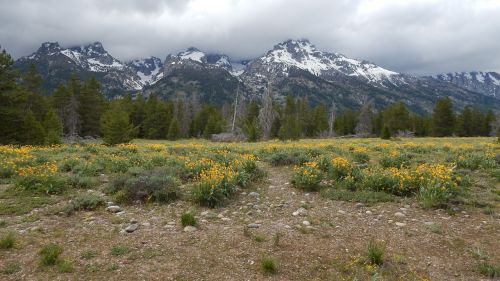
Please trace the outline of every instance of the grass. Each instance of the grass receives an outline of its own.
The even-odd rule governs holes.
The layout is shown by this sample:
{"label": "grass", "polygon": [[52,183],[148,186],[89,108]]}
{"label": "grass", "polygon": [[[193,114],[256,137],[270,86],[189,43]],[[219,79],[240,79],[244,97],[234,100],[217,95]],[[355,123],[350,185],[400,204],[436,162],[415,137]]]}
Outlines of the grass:
{"label": "grass", "polygon": [[277,267],[275,259],[271,257],[267,256],[261,258],[260,263],[261,270],[266,274],[273,274],[277,273]]}
{"label": "grass", "polygon": [[27,195],[22,192],[17,194],[15,193],[11,194],[10,195],[11,191],[9,191],[7,196],[5,194],[8,192],[4,192],[3,198],[7,197],[2,203],[0,206],[0,215],[21,215],[26,214],[32,211],[33,209],[38,208],[55,203],[56,200],[50,197],[46,196],[39,196]]}
{"label": "grass", "polygon": [[111,250],[111,254],[114,256],[121,256],[126,254],[132,251],[131,250],[131,249],[125,246],[114,246]]}
{"label": "grass", "polygon": [[183,214],[182,213],[181,219],[181,223],[183,227],[190,226],[196,226],[197,224],[197,223],[196,219],[192,213],[188,212]]}
{"label": "grass", "polygon": [[16,239],[13,233],[8,233],[8,234],[0,239],[0,249],[2,249],[6,250],[11,249],[14,247],[16,240]]}
{"label": "grass", "polygon": [[496,265],[486,262],[481,262],[477,267],[478,272],[487,277],[491,278],[495,278],[500,277],[500,266]]}
{"label": "grass", "polygon": [[255,235],[254,240],[257,242],[265,242],[266,240],[266,238],[262,235]]}
{"label": "grass", "polygon": [[12,263],[7,263],[0,269],[0,273],[7,275],[10,275],[15,273],[21,271],[21,267],[19,264],[10,262]]}
{"label": "grass", "polygon": [[439,234],[443,234],[444,232],[442,225],[438,224],[431,224],[430,226],[429,224],[429,229],[432,233]]}
{"label": "grass", "polygon": [[385,247],[381,244],[371,240],[368,245],[367,253],[368,261],[372,264],[376,265],[380,265],[383,264],[383,258],[385,251]]}
{"label": "grass", "polygon": [[98,252],[94,250],[88,250],[86,251],[81,254],[81,258],[84,259],[88,260],[94,258],[98,256]]}
{"label": "grass", "polygon": [[7,221],[3,220],[0,220],[0,228],[6,227],[8,225]]}
{"label": "grass", "polygon": [[63,250],[62,246],[55,244],[48,244],[41,249],[39,253],[40,257],[40,264],[44,266],[52,266],[58,263],[59,262],[59,258],[63,251]]}
{"label": "grass", "polygon": [[57,264],[58,270],[61,273],[69,273],[74,271],[74,262],[70,260],[65,260],[67,259],[63,260],[62,260]]}

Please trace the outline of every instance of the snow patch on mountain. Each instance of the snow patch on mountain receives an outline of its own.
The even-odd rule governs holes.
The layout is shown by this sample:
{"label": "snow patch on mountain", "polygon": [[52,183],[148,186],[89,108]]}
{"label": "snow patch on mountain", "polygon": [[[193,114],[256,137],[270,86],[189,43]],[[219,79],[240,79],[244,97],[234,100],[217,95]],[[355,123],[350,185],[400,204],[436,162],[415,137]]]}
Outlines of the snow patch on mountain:
{"label": "snow patch on mountain", "polygon": [[290,67],[295,67],[309,72],[317,76],[321,76],[328,72],[336,71],[349,76],[360,77],[374,83],[378,83],[386,80],[390,80],[392,76],[400,74],[383,68],[367,61],[361,61],[347,57],[341,54],[318,51],[315,46],[306,40],[289,40],[275,46],[273,50],[269,51],[266,55],[260,58],[262,64],[270,66],[267,68],[272,68],[272,65],[280,65],[282,74],[286,75]]}
{"label": "snow patch on mountain", "polygon": [[435,79],[448,82],[478,93],[499,98],[500,98],[500,74],[495,72],[490,72],[474,71],[472,72],[457,72],[444,74],[440,74],[432,76]]}

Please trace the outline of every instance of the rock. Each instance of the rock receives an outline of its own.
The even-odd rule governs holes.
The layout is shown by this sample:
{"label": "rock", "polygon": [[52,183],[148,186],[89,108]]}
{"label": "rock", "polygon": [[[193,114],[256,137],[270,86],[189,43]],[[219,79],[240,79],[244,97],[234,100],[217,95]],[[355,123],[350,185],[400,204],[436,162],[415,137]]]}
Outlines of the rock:
{"label": "rock", "polygon": [[249,228],[259,228],[260,226],[260,224],[255,223],[251,223],[246,226]]}
{"label": "rock", "polygon": [[301,223],[305,226],[309,226],[312,224],[308,221],[304,221]]}
{"label": "rock", "polygon": [[403,208],[409,209],[411,206],[407,204],[403,206],[405,207]]}
{"label": "rock", "polygon": [[136,223],[135,223],[128,225],[125,229],[125,230],[127,233],[131,233],[137,230],[139,225]]}
{"label": "rock", "polygon": [[118,216],[121,216],[125,214],[125,211],[121,211],[115,214]]}
{"label": "rock", "polygon": [[402,218],[406,216],[406,215],[400,212],[396,212],[394,215],[394,216]]}
{"label": "rock", "polygon": [[131,220],[130,218],[130,223],[133,224],[138,224],[138,220],[134,218],[132,218]]}
{"label": "rock", "polygon": [[394,224],[398,226],[399,227],[403,227],[407,225],[405,223],[397,222]]}
{"label": "rock", "polygon": [[362,203],[358,203],[354,206],[359,209],[359,208],[363,208],[365,205]]}
{"label": "rock", "polygon": [[143,224],[142,222],[142,226],[149,227],[152,225],[148,222],[144,222]]}
{"label": "rock", "polygon": [[346,214],[346,212],[342,210],[338,210],[338,213],[341,214]]}
{"label": "rock", "polygon": [[253,197],[259,197],[260,196],[259,193],[255,192],[251,192],[247,195]]}
{"label": "rock", "polygon": [[222,219],[224,218],[224,215],[221,213],[217,215],[217,218]]}
{"label": "rock", "polygon": [[186,232],[193,232],[197,230],[197,228],[193,226],[188,226],[184,227],[183,231]]}
{"label": "rock", "polygon": [[101,174],[99,177],[100,182],[104,183],[108,183],[109,182],[109,178],[104,174]]}
{"label": "rock", "polygon": [[163,227],[166,229],[171,229],[175,228],[175,225],[172,225],[168,224]]}
{"label": "rock", "polygon": [[373,213],[372,212],[368,210],[369,211],[364,212],[368,215],[372,215]]}
{"label": "rock", "polygon": [[110,201],[106,203],[107,205],[107,207],[115,205],[114,202]]}
{"label": "rock", "polygon": [[108,211],[112,213],[117,213],[122,211],[121,207],[120,207],[116,205],[113,205],[109,206],[105,209]]}
{"label": "rock", "polygon": [[425,223],[424,221],[424,225],[429,226],[434,225],[434,222],[430,221],[426,221]]}
{"label": "rock", "polygon": [[291,214],[294,216],[303,216],[307,215],[307,210],[303,208],[300,208],[298,209],[294,212]]}
{"label": "rock", "polygon": [[221,220],[226,222],[232,220],[230,218],[224,217],[222,218],[221,219]]}

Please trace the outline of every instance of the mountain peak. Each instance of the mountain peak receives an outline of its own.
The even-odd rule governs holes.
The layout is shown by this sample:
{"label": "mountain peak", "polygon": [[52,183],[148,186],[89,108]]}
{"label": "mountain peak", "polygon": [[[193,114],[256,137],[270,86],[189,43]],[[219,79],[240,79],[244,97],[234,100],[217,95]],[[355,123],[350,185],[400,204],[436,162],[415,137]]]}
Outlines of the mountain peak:
{"label": "mountain peak", "polygon": [[205,62],[206,62],[206,57],[205,53],[194,47],[190,47],[185,51],[178,54],[177,57],[184,60],[190,60],[202,63]]}
{"label": "mountain peak", "polygon": [[42,53],[52,53],[57,52],[61,50],[60,46],[58,42],[45,42],[43,43],[42,43],[40,48],[39,48],[37,52]]}

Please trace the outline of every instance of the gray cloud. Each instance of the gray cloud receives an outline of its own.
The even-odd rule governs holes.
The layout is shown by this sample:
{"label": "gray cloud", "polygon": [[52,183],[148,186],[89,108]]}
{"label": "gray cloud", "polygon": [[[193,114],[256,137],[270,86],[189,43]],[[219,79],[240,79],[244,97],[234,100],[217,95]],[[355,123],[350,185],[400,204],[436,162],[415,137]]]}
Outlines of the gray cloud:
{"label": "gray cloud", "polygon": [[106,49],[117,58],[125,60],[153,55],[163,58],[170,53],[176,53],[190,46],[194,46],[209,52],[223,52],[238,59],[255,57],[265,52],[278,42],[291,38],[307,38],[321,50],[343,53],[348,56],[372,61],[387,68],[402,72],[425,74],[453,71],[482,70],[500,71],[500,1],[494,0],[271,0],[76,0],[69,1],[56,0],[0,0],[0,44],[16,57],[27,55],[36,50],[43,41],[57,41],[64,46],[78,45],[100,40]]}

